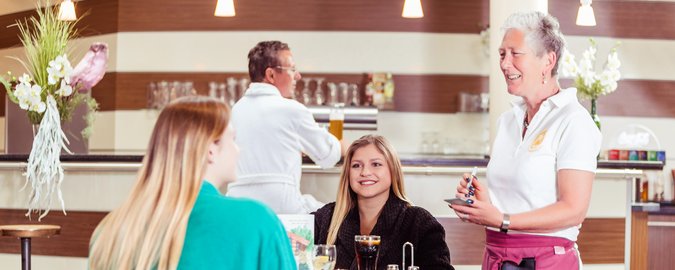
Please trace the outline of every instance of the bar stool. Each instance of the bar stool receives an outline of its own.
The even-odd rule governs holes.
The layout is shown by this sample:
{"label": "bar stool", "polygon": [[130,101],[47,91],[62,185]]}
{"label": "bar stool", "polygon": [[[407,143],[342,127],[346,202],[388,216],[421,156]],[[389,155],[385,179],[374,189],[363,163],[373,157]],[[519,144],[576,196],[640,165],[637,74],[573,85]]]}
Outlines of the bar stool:
{"label": "bar stool", "polygon": [[21,241],[22,270],[31,270],[31,238],[40,237],[48,237],[60,234],[61,227],[57,225],[33,224],[27,224],[23,225],[4,225],[0,226],[0,236],[18,237]]}

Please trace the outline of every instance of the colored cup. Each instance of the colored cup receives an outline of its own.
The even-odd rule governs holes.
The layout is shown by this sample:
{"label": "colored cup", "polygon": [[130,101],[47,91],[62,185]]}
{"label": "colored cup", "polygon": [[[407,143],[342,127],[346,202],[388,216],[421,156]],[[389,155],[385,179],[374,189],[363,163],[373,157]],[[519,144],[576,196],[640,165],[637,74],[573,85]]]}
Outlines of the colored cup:
{"label": "colored cup", "polygon": [[619,153],[619,160],[627,160],[629,159],[629,155],[628,150],[620,150]]}
{"label": "colored cup", "polygon": [[648,160],[647,155],[647,151],[643,150],[639,150],[638,153],[638,160],[644,161]]}
{"label": "colored cup", "polygon": [[628,155],[628,160],[638,160],[638,151],[636,150],[629,150]]}
{"label": "colored cup", "polygon": [[665,165],[666,158],[666,154],[665,151],[657,151],[657,159],[658,161],[662,161]]}
{"label": "colored cup", "polygon": [[[620,151],[616,149],[612,149],[608,151],[608,159],[611,160],[619,160],[619,153]],[[646,156],[646,153],[645,154]]]}
{"label": "colored cup", "polygon": [[649,161],[657,161],[657,151],[648,151],[647,156]]}

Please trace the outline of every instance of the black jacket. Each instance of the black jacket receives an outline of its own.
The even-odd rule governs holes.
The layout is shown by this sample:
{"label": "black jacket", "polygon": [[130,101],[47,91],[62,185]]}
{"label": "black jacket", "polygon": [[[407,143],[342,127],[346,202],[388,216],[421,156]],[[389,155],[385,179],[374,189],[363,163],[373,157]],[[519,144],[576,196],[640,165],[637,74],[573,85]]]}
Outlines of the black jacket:
{"label": "black jacket", "polygon": [[[454,269],[451,264],[449,251],[445,241],[445,232],[442,226],[429,212],[422,208],[409,205],[391,193],[370,235],[377,235],[382,236],[378,258],[378,269],[385,269],[388,264],[396,264],[400,266],[402,259],[402,247],[405,242],[411,242],[415,249],[415,265],[420,266],[420,270],[447,269]],[[360,234],[360,225],[358,208],[354,207],[347,215],[340,228],[336,241],[337,259],[336,268],[357,269],[354,245],[354,236]],[[327,240],[327,235],[335,205],[335,203],[330,203],[315,212],[315,243],[320,244],[325,244]],[[406,267],[410,265],[410,255],[408,247],[406,255]]]}

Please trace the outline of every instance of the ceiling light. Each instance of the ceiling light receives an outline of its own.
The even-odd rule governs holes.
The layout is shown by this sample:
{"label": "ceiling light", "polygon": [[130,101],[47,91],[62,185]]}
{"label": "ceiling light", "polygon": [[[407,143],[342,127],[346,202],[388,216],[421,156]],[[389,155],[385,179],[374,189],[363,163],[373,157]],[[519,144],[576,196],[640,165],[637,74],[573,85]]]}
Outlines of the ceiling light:
{"label": "ceiling light", "polygon": [[421,0],[405,0],[402,15],[402,17],[407,18],[420,18],[424,17],[423,9],[422,8],[421,4]]}
{"label": "ceiling light", "polygon": [[233,0],[218,0],[217,2],[216,9],[214,13],[215,16],[220,17],[234,17],[235,15],[235,10]]}
{"label": "ceiling light", "polygon": [[73,21],[77,20],[74,4],[71,0],[64,0],[60,5],[58,16],[59,21],[60,20],[67,21]]}
{"label": "ceiling light", "polygon": [[577,16],[576,24],[582,26],[595,26],[596,22],[593,9],[591,5],[592,0],[580,0],[581,5],[579,8]]}

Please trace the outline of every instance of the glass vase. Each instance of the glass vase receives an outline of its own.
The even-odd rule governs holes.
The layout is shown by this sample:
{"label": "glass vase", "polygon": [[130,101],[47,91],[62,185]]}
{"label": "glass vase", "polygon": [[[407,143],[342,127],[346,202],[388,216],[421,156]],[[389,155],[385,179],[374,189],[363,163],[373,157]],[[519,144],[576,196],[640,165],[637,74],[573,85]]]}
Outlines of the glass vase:
{"label": "glass vase", "polygon": [[592,98],[591,101],[591,110],[590,115],[591,113],[592,118],[599,130],[601,130],[601,124],[600,119],[597,113],[597,98]]}

